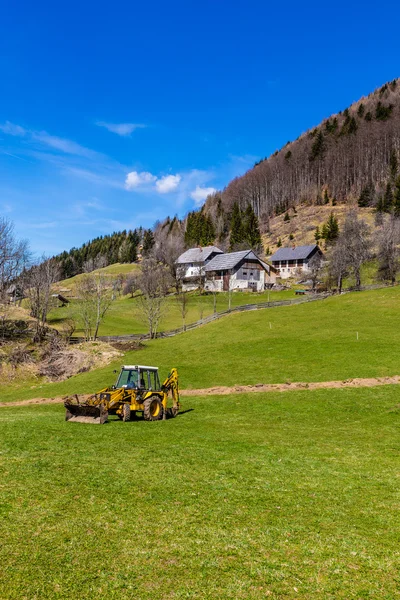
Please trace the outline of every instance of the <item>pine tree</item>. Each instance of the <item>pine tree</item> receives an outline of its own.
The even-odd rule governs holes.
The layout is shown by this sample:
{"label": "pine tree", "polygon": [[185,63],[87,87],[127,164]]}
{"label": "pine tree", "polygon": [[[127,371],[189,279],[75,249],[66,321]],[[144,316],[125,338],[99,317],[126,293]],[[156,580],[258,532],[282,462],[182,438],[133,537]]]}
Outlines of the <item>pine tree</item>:
{"label": "pine tree", "polygon": [[393,207],[394,213],[397,217],[400,216],[400,176],[398,176],[396,180],[395,185],[393,196]]}
{"label": "pine tree", "polygon": [[280,248],[282,246],[282,242],[281,238],[279,238],[277,243],[277,247]]}
{"label": "pine tree", "polygon": [[365,110],[364,104],[362,103],[358,106],[357,115],[361,118],[363,117]]}
{"label": "pine tree", "polygon": [[150,253],[153,247],[155,242],[153,233],[150,228],[149,230],[145,230],[144,235],[142,252],[143,256],[148,256]]}
{"label": "pine tree", "polygon": [[329,204],[329,198],[327,189],[325,189],[324,191],[324,195],[323,197],[325,206],[327,204]]}
{"label": "pine tree", "polygon": [[286,222],[290,221],[290,217],[288,213],[289,212],[286,212],[284,218],[284,222]]}
{"label": "pine tree", "polygon": [[390,183],[391,182],[388,182],[386,187],[385,192],[383,199],[382,211],[385,212],[390,212],[393,206],[393,199],[394,201],[392,187]]}
{"label": "pine tree", "polygon": [[373,203],[375,191],[373,185],[369,183],[362,188],[358,202],[359,207],[368,207],[372,205]]}
{"label": "pine tree", "polygon": [[337,219],[332,211],[327,222],[327,237],[325,238],[327,242],[331,242],[335,240],[338,236],[339,232],[339,227]]}
{"label": "pine tree", "polygon": [[324,137],[322,131],[319,130],[313,143],[311,148],[311,152],[309,158],[310,161],[314,161],[317,157],[322,157],[325,147]]}
{"label": "pine tree", "polygon": [[235,202],[233,206],[231,220],[231,225],[230,230],[231,228],[230,239],[230,248],[231,250],[237,245],[242,243],[244,239],[244,231],[241,212],[238,203]]}
{"label": "pine tree", "polygon": [[320,238],[322,237],[321,234],[319,227],[320,226],[317,226],[314,235],[314,237],[317,244],[318,246]]}
{"label": "pine tree", "polygon": [[260,248],[262,244],[261,236],[260,232],[258,219],[251,205],[249,204],[246,209],[243,220],[244,222],[244,239],[252,249],[256,250]]}

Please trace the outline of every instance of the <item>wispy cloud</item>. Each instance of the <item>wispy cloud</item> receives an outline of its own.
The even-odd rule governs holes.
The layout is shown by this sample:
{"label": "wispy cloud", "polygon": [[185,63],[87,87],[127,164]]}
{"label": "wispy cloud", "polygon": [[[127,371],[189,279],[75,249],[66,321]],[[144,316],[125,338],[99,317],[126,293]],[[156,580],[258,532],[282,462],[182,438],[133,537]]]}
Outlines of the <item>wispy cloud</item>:
{"label": "wispy cloud", "polygon": [[123,137],[129,137],[135,130],[140,129],[146,128],[146,124],[134,123],[112,123],[101,121],[97,121],[95,125],[106,128],[109,131]]}
{"label": "wispy cloud", "polygon": [[190,195],[193,200],[194,200],[196,205],[199,206],[205,201],[208,196],[216,192],[216,188],[212,187],[201,187],[197,185],[194,191],[192,191]]}
{"label": "wispy cloud", "polygon": [[39,144],[61,152],[67,154],[94,159],[100,155],[100,154],[71,140],[52,135],[51,135],[45,131],[38,131],[27,129],[16,124],[7,121],[3,124],[0,124],[0,130],[4,133],[8,135],[27,138],[34,142],[38,142]]}
{"label": "wispy cloud", "polygon": [[32,139],[44,144],[49,147],[62,152],[68,154],[90,158],[95,158],[98,154],[98,153],[71,140],[51,135],[46,132],[31,132]]}
{"label": "wispy cloud", "polygon": [[124,189],[124,185],[121,182],[119,174],[115,174],[111,172],[110,174],[106,174],[104,171],[99,173],[92,170],[78,167],[65,165],[62,169],[64,173],[71,174],[78,177],[100,186],[104,186],[113,188],[118,189]]}
{"label": "wispy cloud", "polygon": [[27,130],[20,126],[12,123],[8,121],[7,120],[4,124],[0,124],[0,130],[4,133],[8,135],[16,136],[21,137],[25,136],[27,132]]}

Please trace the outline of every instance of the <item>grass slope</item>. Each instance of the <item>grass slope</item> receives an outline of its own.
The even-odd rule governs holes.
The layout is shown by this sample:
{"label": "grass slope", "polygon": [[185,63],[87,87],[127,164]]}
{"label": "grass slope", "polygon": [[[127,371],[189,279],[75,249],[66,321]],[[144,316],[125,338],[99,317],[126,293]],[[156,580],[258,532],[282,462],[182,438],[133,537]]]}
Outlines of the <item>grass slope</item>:
{"label": "grass slope", "polygon": [[[108,276],[112,279],[123,274],[125,276],[138,271],[139,267],[138,263],[115,263],[106,267],[94,270],[93,273],[97,273]],[[53,285],[54,291],[69,289],[73,295],[75,292],[77,283],[82,279],[83,275],[80,274],[75,276],[58,282]],[[65,293],[67,297],[71,294]]]}
{"label": "grass slope", "polygon": [[112,421],[103,427],[66,423],[61,405],[0,409],[0,460],[3,472],[0,490],[0,558],[2,569],[0,596],[6,600],[91,599],[95,598],[155,600],[188,598],[205,599],[317,598],[378,598],[390,600],[398,596],[400,563],[398,517],[400,503],[398,457],[400,450],[398,388],[388,387],[374,389],[325,391],[194,399],[185,402],[186,412],[173,421],[153,423]]}
{"label": "grass slope", "polygon": [[123,359],[108,367],[76,376],[64,382],[30,387],[2,386],[0,400],[24,399],[41,396],[46,397],[70,393],[93,392],[113,382],[115,377],[111,371],[121,364],[152,364],[160,367],[162,377],[174,366],[178,367],[182,388],[203,388],[219,385],[233,386],[237,384],[280,383],[290,381],[326,381],[359,377],[373,377],[400,374],[400,287],[349,294],[303,305],[275,308],[228,316],[216,322],[174,337],[147,342],[143,350],[127,353]]}
{"label": "grass slope", "polygon": [[[144,334],[148,332],[148,325],[139,311],[138,298],[127,296],[121,296],[113,302],[99,330],[99,335],[103,336],[112,335],[120,335],[138,333]],[[244,292],[232,294],[232,307],[248,304],[257,304],[270,301],[286,300],[295,298],[295,289],[279,291],[258,293]],[[213,314],[214,310],[213,304],[214,300],[212,295],[192,293],[188,295],[188,312],[186,316],[186,324],[195,322],[209,315]],[[171,295],[166,300],[163,317],[160,324],[160,330],[165,331],[182,327],[182,318],[175,295]],[[77,301],[73,299],[70,306],[52,309],[49,315],[49,324],[58,327],[66,318],[73,317],[79,324],[79,314],[77,310]],[[228,294],[219,292],[216,299],[217,312],[228,310]],[[83,335],[83,329],[78,327],[75,333],[77,335]]]}

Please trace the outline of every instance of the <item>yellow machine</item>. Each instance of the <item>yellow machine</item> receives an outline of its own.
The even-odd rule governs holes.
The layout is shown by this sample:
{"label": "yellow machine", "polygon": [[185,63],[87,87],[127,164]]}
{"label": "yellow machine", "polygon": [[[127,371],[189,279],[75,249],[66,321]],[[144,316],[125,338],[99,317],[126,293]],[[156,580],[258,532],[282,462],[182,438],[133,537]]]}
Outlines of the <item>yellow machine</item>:
{"label": "yellow machine", "polygon": [[[144,420],[153,421],[174,417],[178,414],[180,406],[179,399],[178,374],[174,367],[161,386],[157,367],[138,365],[124,365],[121,370],[115,385],[100,391],[81,402],[78,395],[65,398],[64,403],[66,410],[66,421],[72,421],[101,424],[106,423],[109,414],[116,414],[122,421],[129,421],[139,413],[143,413]],[[168,407],[169,391],[172,396],[172,406]]]}

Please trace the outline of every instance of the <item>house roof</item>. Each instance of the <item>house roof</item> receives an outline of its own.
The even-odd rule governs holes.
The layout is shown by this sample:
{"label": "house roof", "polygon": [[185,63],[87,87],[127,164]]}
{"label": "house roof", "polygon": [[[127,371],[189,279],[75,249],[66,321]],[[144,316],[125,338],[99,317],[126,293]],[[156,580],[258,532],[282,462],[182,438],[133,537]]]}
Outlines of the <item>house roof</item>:
{"label": "house roof", "polygon": [[315,244],[309,245],[294,247],[279,248],[276,253],[271,256],[269,260],[273,262],[277,261],[286,260],[292,260],[307,259],[314,250],[319,247]]}
{"label": "house roof", "polygon": [[217,247],[213,246],[207,246],[205,247],[200,247],[192,248],[186,251],[181,255],[177,259],[176,263],[180,264],[191,263],[200,263],[205,261],[212,253],[216,253],[221,254],[224,252]]}
{"label": "house roof", "polygon": [[207,272],[211,271],[228,270],[233,268],[241,261],[246,258],[256,260],[269,272],[270,266],[263,262],[256,256],[252,250],[243,250],[245,251],[240,251],[223,254],[216,256],[206,265],[205,270]]}

